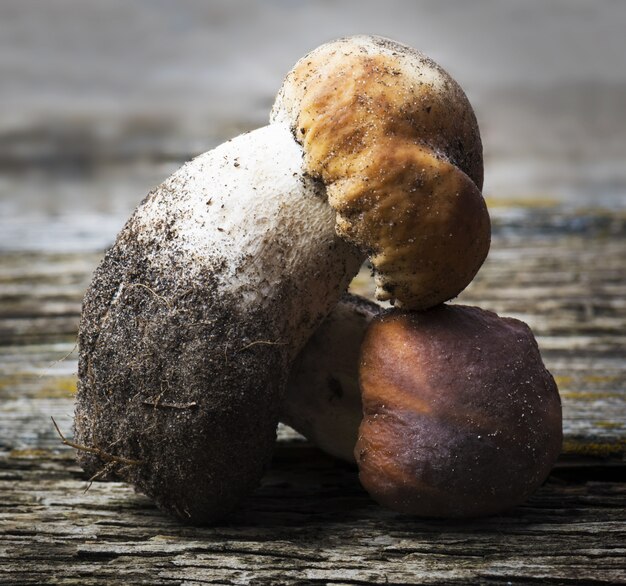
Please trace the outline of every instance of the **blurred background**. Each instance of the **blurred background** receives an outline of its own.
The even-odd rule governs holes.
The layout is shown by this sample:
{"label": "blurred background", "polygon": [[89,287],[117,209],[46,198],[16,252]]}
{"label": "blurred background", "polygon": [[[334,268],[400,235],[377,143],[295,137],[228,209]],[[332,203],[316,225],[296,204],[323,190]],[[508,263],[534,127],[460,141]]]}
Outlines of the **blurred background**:
{"label": "blurred background", "polygon": [[[571,214],[592,208],[597,217],[604,210],[626,207],[626,3],[619,0],[476,0],[300,1],[296,0],[178,1],[1,0],[0,13],[0,250],[99,251],[109,245],[131,211],[147,192],[184,161],[245,130],[265,124],[271,104],[283,77],[297,59],[326,40],[357,33],[373,33],[400,40],[429,54],[461,83],[473,104],[481,127],[486,158],[485,192],[496,220],[514,222],[521,208],[555,208]],[[586,220],[578,218],[570,228],[583,229]],[[550,223],[544,213],[532,221]]]}

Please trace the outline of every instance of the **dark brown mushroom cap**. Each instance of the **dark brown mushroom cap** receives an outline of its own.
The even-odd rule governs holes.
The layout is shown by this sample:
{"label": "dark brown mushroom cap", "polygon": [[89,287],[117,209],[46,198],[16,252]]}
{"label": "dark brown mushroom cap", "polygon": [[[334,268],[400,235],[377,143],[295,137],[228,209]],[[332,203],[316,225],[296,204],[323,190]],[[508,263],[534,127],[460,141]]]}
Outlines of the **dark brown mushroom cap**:
{"label": "dark brown mushroom cap", "polygon": [[443,305],[422,313],[391,311],[372,321],[362,348],[360,374],[364,414],[355,451],[362,484],[377,502],[394,510],[426,517],[469,517],[493,514],[521,503],[545,480],[560,452],[562,437],[560,397],[553,378],[544,366],[532,331],[522,322],[473,307]]}

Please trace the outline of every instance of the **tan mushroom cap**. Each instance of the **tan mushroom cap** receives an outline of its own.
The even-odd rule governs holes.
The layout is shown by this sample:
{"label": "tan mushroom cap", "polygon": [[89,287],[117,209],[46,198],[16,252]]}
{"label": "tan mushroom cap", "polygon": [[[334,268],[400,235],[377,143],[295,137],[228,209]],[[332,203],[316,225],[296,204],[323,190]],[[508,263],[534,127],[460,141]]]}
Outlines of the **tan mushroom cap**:
{"label": "tan mushroom cap", "polygon": [[409,47],[379,37],[359,36],[332,42],[320,47],[299,61],[287,77],[273,110],[272,120],[289,122],[305,153],[305,167],[308,173],[325,183],[330,205],[337,211],[337,233],[369,253],[376,277],[378,299],[391,300],[408,309],[426,309],[454,297],[470,283],[487,255],[490,241],[490,220],[480,190],[482,186],[482,147],[475,117],[467,98],[456,82],[434,62]]}

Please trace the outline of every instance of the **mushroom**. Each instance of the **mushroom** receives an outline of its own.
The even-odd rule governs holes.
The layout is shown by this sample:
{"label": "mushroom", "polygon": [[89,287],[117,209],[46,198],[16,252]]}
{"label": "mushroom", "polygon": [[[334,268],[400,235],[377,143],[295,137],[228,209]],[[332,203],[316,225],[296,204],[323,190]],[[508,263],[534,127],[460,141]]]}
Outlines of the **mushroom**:
{"label": "mushroom", "polygon": [[358,370],[360,350],[368,325],[382,310],[379,305],[362,297],[345,294],[330,314],[317,329],[293,363],[287,384],[287,389],[281,413],[281,421],[294,429],[328,453],[343,460],[354,463],[354,448],[358,435],[358,429],[363,417],[361,397],[358,381]]}
{"label": "mushroom", "polygon": [[286,377],[292,360],[318,325],[335,304],[360,265],[362,255],[335,235],[333,212],[325,202],[323,188],[303,174],[301,150],[284,124],[275,123],[230,141],[188,163],[157,188],[138,207],[97,270],[84,300],[79,335],[79,381],[75,419],[76,442],[89,449],[79,453],[80,464],[92,475],[115,474],[155,500],[163,508],[189,523],[206,523],[225,515],[257,485],[270,459]]}
{"label": "mushroom", "polygon": [[[355,315],[349,319],[361,327],[351,329],[350,339],[335,330],[338,318],[345,324],[348,318],[335,311],[307,345],[306,351],[317,356],[326,380],[357,369],[350,353],[350,361],[340,366],[337,356],[326,357],[319,349],[317,335],[354,344],[363,339],[358,365],[362,404],[361,413],[352,381],[343,381],[342,388],[353,394],[350,401],[342,400],[340,421],[349,422],[342,433],[335,429],[324,438],[319,434],[328,430],[333,399],[323,385],[317,388],[317,404],[313,398],[316,390],[296,371],[291,375],[284,420],[335,455],[348,459],[351,444],[363,486],[378,503],[397,511],[427,517],[473,517],[498,513],[523,502],[547,477],[560,452],[562,437],[560,397],[554,380],[544,366],[535,339],[525,323],[477,308],[458,305],[443,305],[424,312],[387,311],[376,316],[372,311],[365,320]],[[328,449],[328,441],[341,438],[336,447]],[[350,307],[343,301],[343,315]]]}
{"label": "mushroom", "polygon": [[[425,306],[457,294],[482,261],[488,247],[489,221],[479,189],[482,178],[480,139],[471,107],[459,87],[439,67],[411,49],[379,38],[359,37],[327,44],[300,62],[288,77],[274,108],[270,125],[234,139],[186,164],[144,199],[108,251],[85,296],[79,334],[79,377],[75,425],[80,464],[94,477],[112,476],[129,482],[164,509],[190,524],[209,523],[224,516],[254,489],[269,461],[290,364],[313,332],[337,302],[368,251],[373,253],[381,291],[396,290],[399,301]],[[354,71],[353,83],[346,84],[346,71]],[[445,272],[454,285],[441,281]]]}
{"label": "mushroom", "polygon": [[272,121],[287,121],[304,148],[306,172],[325,183],[329,202],[337,213],[337,233],[368,253],[375,274],[377,299],[391,301],[407,309],[426,309],[455,297],[470,283],[486,257],[490,243],[490,220],[481,192],[483,178],[482,147],[476,119],[467,98],[456,82],[433,61],[407,46],[380,37],[358,36],[323,45],[299,61],[288,75],[272,111]]}

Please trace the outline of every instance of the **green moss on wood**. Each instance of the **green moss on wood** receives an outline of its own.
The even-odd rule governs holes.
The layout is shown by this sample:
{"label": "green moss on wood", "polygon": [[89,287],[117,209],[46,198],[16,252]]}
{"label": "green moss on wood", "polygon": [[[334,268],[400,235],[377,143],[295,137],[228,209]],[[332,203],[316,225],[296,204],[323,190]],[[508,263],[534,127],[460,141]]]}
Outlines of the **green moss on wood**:
{"label": "green moss on wood", "polygon": [[606,458],[615,456],[623,458],[626,451],[626,438],[621,438],[611,441],[597,441],[591,442],[577,438],[570,438],[563,441],[562,453],[567,455],[590,456]]}

